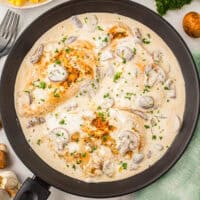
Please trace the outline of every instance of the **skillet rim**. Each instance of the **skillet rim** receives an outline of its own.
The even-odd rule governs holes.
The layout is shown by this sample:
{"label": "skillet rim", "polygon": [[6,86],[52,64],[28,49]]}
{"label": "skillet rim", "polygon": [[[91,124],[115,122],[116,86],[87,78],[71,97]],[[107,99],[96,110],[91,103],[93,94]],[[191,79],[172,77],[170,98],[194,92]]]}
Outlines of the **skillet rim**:
{"label": "skillet rim", "polygon": [[[16,152],[21,161],[36,175],[52,185],[66,192],[83,196],[90,197],[95,197],[100,198],[107,197],[111,197],[123,195],[136,191],[152,183],[169,170],[179,159],[185,150],[191,139],[195,128],[197,124],[199,109],[199,104],[196,105],[196,110],[193,123],[189,134],[184,142],[184,144],[176,155],[168,166],[163,169],[152,178],[145,183],[138,185],[134,189],[129,182],[136,177],[141,176],[143,172],[133,177],[132,177],[117,181],[104,183],[105,182],[95,183],[86,183],[70,177],[66,176],[69,182],[72,181],[75,185],[75,187],[85,185],[89,185],[81,191],[74,188],[73,189],[69,189],[64,186],[59,185],[52,183],[53,179],[41,174],[40,170],[33,167],[31,162],[27,161],[23,156],[21,147],[15,145],[15,141],[11,133],[7,130],[11,130],[6,114],[9,116],[5,107],[4,102],[9,103],[1,99],[0,100],[0,111],[1,109],[3,123],[6,131],[7,136],[11,145]],[[36,24],[51,13],[58,12],[58,10],[62,10],[62,6],[63,7],[75,4],[84,4],[98,2],[121,4],[126,7],[127,5],[134,6],[138,7],[149,15],[153,16],[159,20],[161,24],[165,24],[166,28],[173,34],[172,36],[179,39],[179,42],[183,48],[188,57],[187,58],[192,68],[196,87],[197,91],[196,90],[197,97],[196,95],[197,104],[199,101],[199,79],[196,67],[194,61],[190,52],[187,46],[184,41],[173,27],[166,21],[158,15],[148,8],[143,6],[142,5],[128,0],[124,0],[118,3],[116,0],[85,0],[82,2],[79,0],[73,0],[68,2],[61,4],[51,9],[32,22],[23,32],[20,36],[12,50],[9,55],[4,66],[5,66],[2,73],[2,77],[0,84],[0,96],[2,96],[6,88],[3,82],[5,79],[9,63],[15,51],[26,33]],[[50,167],[43,161],[36,154],[23,137],[20,143],[25,144],[27,149],[27,153],[34,156],[34,161],[41,161],[38,163],[42,163],[43,171],[47,169],[49,170],[58,176],[58,174],[60,178],[62,174],[54,170]],[[18,130],[22,136],[23,135],[15,110],[13,114],[9,109],[10,115],[14,114],[15,119]],[[121,186],[122,188],[123,184],[130,186],[122,191],[121,191],[119,187],[116,192],[116,186]],[[89,191],[95,184],[98,188],[98,191]],[[113,189],[110,191],[107,190],[108,185],[112,185]],[[155,165],[159,162],[161,162],[165,156],[163,156]],[[54,176],[57,182],[58,177]],[[68,183],[68,186],[71,186],[71,183]],[[128,14],[124,16],[127,16],[131,18]],[[174,51],[169,47],[175,55]],[[118,14],[121,14],[119,9]],[[180,134],[180,132],[177,136],[177,139]],[[149,169],[144,171],[144,172],[149,171]],[[152,28],[145,24],[145,25],[152,29]],[[153,31],[158,34],[154,29]],[[92,12],[98,12],[97,10]],[[137,21],[142,22],[137,19]],[[172,146],[168,149],[170,150]],[[13,85],[11,84],[12,89]],[[87,189],[88,191],[83,190]],[[175,139],[173,144],[175,143]],[[150,169],[154,167],[152,166]],[[184,78],[185,81],[185,75]],[[187,90],[186,93],[187,96]],[[185,120],[185,114],[184,117]]]}

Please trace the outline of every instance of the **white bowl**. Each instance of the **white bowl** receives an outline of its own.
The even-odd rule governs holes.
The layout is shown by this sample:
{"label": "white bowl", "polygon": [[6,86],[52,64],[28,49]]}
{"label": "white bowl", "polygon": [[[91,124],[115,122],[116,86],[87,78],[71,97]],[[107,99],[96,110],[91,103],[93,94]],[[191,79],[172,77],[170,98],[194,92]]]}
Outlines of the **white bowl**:
{"label": "white bowl", "polygon": [[29,9],[37,7],[50,3],[50,2],[54,0],[47,0],[41,3],[37,3],[33,4],[29,3],[27,5],[21,6],[15,6],[12,4],[7,1],[9,0],[0,0],[0,4],[10,7],[16,9]]}

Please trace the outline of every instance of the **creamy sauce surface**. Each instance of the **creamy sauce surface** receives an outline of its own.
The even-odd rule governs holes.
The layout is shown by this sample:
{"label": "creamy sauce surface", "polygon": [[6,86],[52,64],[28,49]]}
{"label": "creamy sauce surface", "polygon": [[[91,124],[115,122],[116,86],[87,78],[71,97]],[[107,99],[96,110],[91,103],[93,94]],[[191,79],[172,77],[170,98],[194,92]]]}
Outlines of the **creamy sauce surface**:
{"label": "creamy sauce surface", "polygon": [[185,85],[179,64],[172,52],[163,40],[154,32],[144,25],[132,19],[120,15],[107,13],[85,13],[68,19],[58,24],[45,33],[34,45],[23,61],[19,70],[15,87],[15,106],[25,137],[33,149],[48,165],[66,175],[88,182],[114,181],[132,176],[141,172],[150,167],[163,156],[179,132],[182,124],[185,105]]}

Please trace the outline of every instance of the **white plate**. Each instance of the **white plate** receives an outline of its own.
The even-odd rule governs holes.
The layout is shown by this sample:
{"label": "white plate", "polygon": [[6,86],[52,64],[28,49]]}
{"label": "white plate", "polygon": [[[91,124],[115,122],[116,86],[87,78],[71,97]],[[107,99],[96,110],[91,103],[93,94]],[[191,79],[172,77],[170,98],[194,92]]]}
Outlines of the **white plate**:
{"label": "white plate", "polygon": [[2,4],[9,7],[17,9],[29,9],[37,7],[50,3],[50,2],[54,0],[47,0],[41,3],[37,3],[33,4],[34,3],[29,3],[23,6],[15,6],[12,4],[7,1],[9,0],[0,0],[0,4]]}

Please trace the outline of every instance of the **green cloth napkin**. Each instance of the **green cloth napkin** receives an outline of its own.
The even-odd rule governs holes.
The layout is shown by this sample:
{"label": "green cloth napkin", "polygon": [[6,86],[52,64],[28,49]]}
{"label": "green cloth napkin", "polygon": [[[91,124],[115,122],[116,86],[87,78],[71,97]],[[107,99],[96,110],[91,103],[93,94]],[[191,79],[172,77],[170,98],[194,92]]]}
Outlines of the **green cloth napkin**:
{"label": "green cloth napkin", "polygon": [[[200,119],[199,119],[197,128],[191,141],[187,149],[181,158],[171,170],[154,183],[143,190],[139,191],[134,194],[134,200],[200,200]],[[195,60],[198,68],[199,76],[200,74],[200,51],[193,54]]]}

